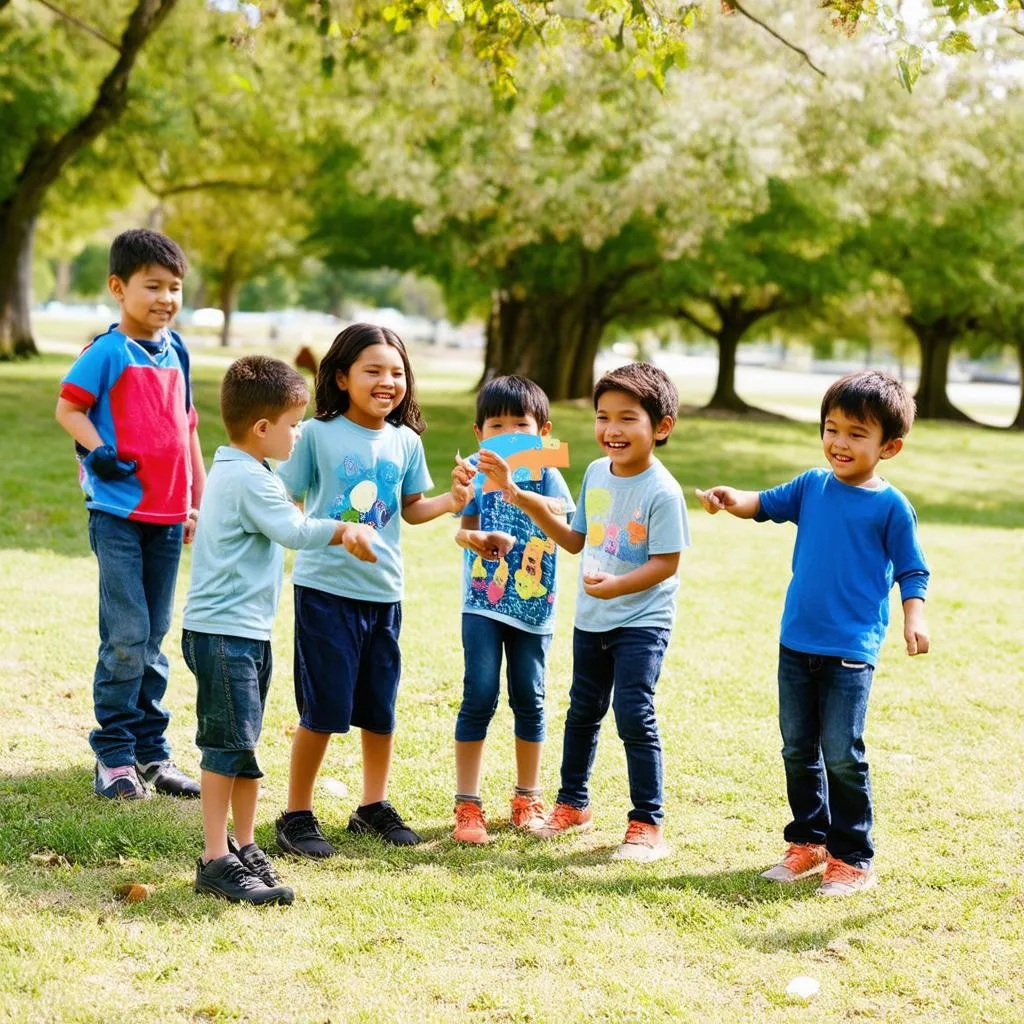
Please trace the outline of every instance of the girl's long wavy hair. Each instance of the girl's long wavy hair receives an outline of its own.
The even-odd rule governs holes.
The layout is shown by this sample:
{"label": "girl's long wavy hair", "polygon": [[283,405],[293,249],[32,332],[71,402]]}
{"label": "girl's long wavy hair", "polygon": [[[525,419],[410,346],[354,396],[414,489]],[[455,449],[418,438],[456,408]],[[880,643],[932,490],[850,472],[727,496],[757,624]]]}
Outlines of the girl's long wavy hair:
{"label": "girl's long wavy hair", "polygon": [[406,426],[421,435],[426,429],[415,394],[415,380],[406,350],[400,338],[389,329],[365,323],[357,323],[348,327],[336,336],[329,351],[320,363],[315,386],[316,419],[329,421],[348,411],[350,399],[348,393],[338,386],[336,378],[339,372],[347,375],[363,350],[376,344],[386,344],[397,350],[402,359],[406,381],[406,392],[400,404],[386,417],[386,421],[396,426]]}

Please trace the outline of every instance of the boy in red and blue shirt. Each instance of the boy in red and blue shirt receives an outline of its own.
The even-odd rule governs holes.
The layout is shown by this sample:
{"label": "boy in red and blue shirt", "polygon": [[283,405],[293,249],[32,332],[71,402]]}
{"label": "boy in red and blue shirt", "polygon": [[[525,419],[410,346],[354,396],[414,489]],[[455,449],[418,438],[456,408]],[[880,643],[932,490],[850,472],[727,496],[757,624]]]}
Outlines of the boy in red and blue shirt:
{"label": "boy in red and blue shirt", "polygon": [[96,757],[95,792],[106,798],[140,799],[149,795],[149,788],[175,796],[198,797],[200,788],[174,765],[165,733],[170,716],[161,703],[168,682],[168,660],[159,648],[170,624],[181,545],[192,539],[205,477],[190,386],[188,350],[170,325],[181,306],[182,279],[188,267],[183,252],[172,240],[156,232],[140,228],[120,234],[111,247],[108,287],[122,310],[119,323],[91,341],[62,380],[56,420],[74,438],[80,462],[79,477],[89,515],[89,540],[99,564],[99,652],[93,687],[97,724],[89,738]]}

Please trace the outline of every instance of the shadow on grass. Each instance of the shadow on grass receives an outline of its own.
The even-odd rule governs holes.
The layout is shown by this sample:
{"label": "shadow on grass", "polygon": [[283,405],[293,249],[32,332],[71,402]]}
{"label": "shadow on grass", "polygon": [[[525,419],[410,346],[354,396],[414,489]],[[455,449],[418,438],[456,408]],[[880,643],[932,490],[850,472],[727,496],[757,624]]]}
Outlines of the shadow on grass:
{"label": "shadow on grass", "polygon": [[[82,767],[0,778],[0,863],[7,883],[21,895],[71,910],[85,902],[110,908],[116,886],[129,881],[158,884],[158,892],[145,903],[147,917],[216,916],[220,903],[193,896],[190,881],[165,881],[169,869],[177,879],[190,874],[202,842],[199,802],[162,797],[122,803],[99,800],[92,792],[92,771]],[[461,846],[451,841],[447,826],[423,829],[423,844],[399,849],[372,837],[356,836],[329,818],[324,822],[326,833],[339,852],[337,857],[309,867],[340,879],[357,869],[386,876],[439,868],[466,882],[491,875],[511,879],[555,901],[570,901],[589,896],[619,896],[654,903],[670,892],[691,891],[726,907],[797,902],[813,894],[813,888],[772,886],[758,878],[759,866],[731,871],[678,870],[689,861],[683,848],[653,866],[609,862],[617,838],[605,845],[580,847],[578,839],[545,842],[505,829],[497,830],[495,843],[482,847]],[[274,827],[264,807],[255,837],[262,847],[277,856]],[[53,865],[32,858],[55,854]],[[123,906],[123,914],[135,913],[134,907]]]}

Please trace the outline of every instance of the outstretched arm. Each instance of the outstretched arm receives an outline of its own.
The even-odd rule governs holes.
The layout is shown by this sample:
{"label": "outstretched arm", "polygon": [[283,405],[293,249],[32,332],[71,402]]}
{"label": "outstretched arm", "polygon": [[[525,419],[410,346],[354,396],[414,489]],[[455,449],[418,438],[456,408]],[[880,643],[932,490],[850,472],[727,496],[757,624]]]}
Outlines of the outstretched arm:
{"label": "outstretched arm", "polygon": [[739,518],[748,519],[754,518],[760,510],[760,494],[756,491],[742,491],[726,486],[716,486],[707,490],[695,489],[695,493],[705,510],[712,515],[724,510]]}
{"label": "outstretched arm", "polygon": [[505,460],[489,449],[481,449],[477,468],[502,489],[505,500],[526,513],[541,530],[561,547],[575,554],[581,551],[585,542],[585,536],[572,529],[567,522],[564,502],[539,493],[520,489],[512,479],[510,468]]}

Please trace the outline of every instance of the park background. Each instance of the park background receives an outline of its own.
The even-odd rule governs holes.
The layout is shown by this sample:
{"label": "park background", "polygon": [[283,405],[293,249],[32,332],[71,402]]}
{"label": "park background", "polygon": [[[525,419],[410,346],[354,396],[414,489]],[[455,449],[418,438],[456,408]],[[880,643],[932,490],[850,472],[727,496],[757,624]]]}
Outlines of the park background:
{"label": "park background", "polygon": [[[1024,1019],[1021,653],[1024,301],[1024,201],[1016,174],[1024,128],[1024,17],[1017,2],[672,4],[472,2],[270,4],[0,0],[0,509],[0,1018],[18,1021],[1017,1021]],[[828,382],[843,369],[874,364],[898,372],[917,393],[921,418],[886,475],[914,501],[933,575],[928,605],[933,652],[911,661],[902,650],[898,601],[872,698],[868,743],[876,796],[879,887],[853,901],[817,901],[812,886],[770,887],[757,873],[778,857],[786,814],[773,677],[793,530],[704,516],[689,498],[694,547],[684,556],[677,624],[659,690],[671,859],[645,868],[609,862],[627,812],[624,758],[608,721],[594,774],[595,832],[545,846],[500,828],[497,843],[476,851],[451,844],[452,733],[461,690],[459,558],[447,520],[403,531],[408,574],[394,802],[429,841],[415,850],[390,850],[343,833],[360,781],[353,737],[333,741],[318,792],[320,818],[342,854],[324,865],[280,862],[297,904],[261,912],[196,896],[190,886],[201,837],[198,807],[162,800],[112,807],[92,797],[89,731],[97,588],[70,443],[52,420],[59,379],[83,344],[117,316],[105,301],[106,249],[116,231],[142,223],[181,240],[192,262],[180,326],[190,344],[204,453],[224,442],[216,396],[225,365],[242,352],[322,354],[339,328],[356,317],[395,326],[409,342],[429,430],[424,439],[435,482],[446,480],[454,451],[471,447],[472,389],[486,372],[528,372],[552,394],[555,432],[572,446],[571,488],[595,452],[588,395],[594,371],[639,355],[663,364],[681,388],[681,420],[662,457],[686,492],[715,483],[765,487],[821,462],[815,405]],[[277,661],[261,756],[267,771],[258,839],[273,849],[272,820],[282,806],[293,723],[290,592],[285,592],[274,638]],[[569,678],[575,559],[562,557],[557,632],[550,663],[545,788],[553,797]],[[172,737],[178,762],[195,771],[193,684],[176,648],[189,554],[185,553],[170,636]],[[484,801],[500,826],[511,782],[511,714],[500,707],[487,747]],[[822,989],[807,1008],[784,996],[794,975],[814,976]],[[153,887],[139,904],[117,895],[131,882]]]}

